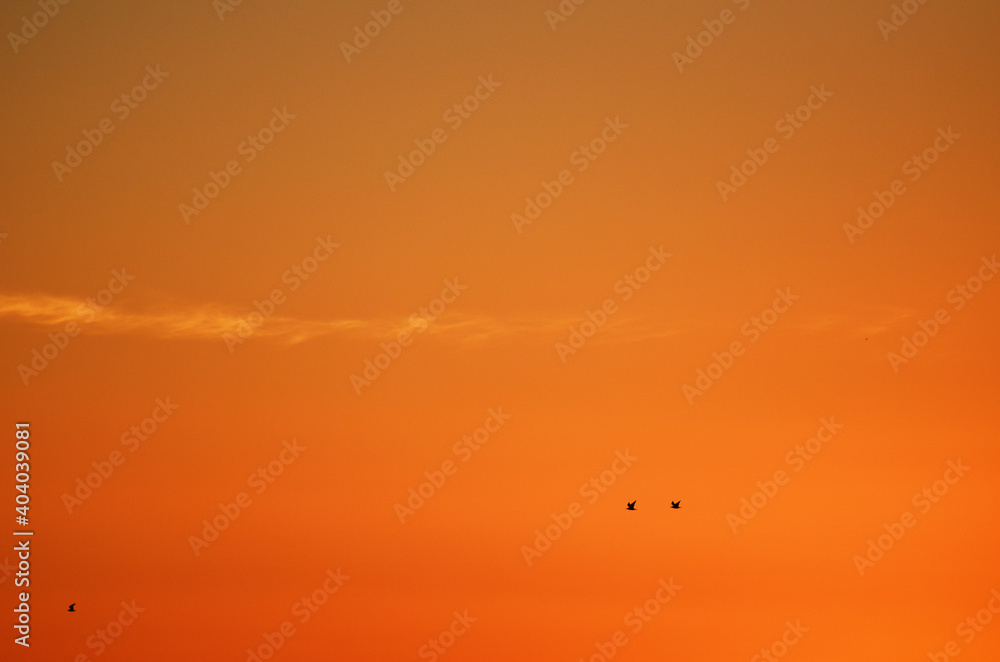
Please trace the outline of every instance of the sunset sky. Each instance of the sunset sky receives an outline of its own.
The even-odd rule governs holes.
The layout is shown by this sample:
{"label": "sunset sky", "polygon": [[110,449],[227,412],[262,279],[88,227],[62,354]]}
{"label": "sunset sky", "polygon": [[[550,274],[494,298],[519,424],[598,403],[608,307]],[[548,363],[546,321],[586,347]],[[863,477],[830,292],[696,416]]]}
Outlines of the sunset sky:
{"label": "sunset sky", "polygon": [[5,422],[4,510],[14,531],[14,423],[31,422],[31,648],[14,644],[16,537],[0,553],[5,658],[53,661],[281,660],[618,661],[787,659],[797,661],[996,660],[1000,654],[1000,466],[998,149],[1000,145],[1000,7],[994,2],[765,3],[754,0],[622,4],[600,0],[267,2],[261,0],[109,3],[15,0],[2,4],[3,218],[0,222],[0,392]]}

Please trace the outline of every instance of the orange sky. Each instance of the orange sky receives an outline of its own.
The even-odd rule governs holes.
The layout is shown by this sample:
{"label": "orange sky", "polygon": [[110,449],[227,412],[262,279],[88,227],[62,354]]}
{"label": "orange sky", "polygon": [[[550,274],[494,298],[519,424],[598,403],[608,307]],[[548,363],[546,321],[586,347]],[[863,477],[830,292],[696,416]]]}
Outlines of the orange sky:
{"label": "orange sky", "polygon": [[[31,422],[31,648],[13,644],[13,535],[0,558],[7,660],[247,660],[279,641],[274,660],[600,660],[751,660],[765,648],[790,660],[998,659],[999,595],[997,347],[1000,236],[996,219],[999,6],[992,2],[904,4],[915,14],[891,31],[892,2],[620,4],[595,0],[581,4],[545,2],[295,2],[67,3],[34,31],[23,23],[52,2],[17,0],[0,9],[8,50],[2,57],[4,218],[0,227],[0,393],[7,429],[5,488],[12,531],[14,422]],[[208,541],[203,521],[218,517],[227,528]],[[386,22],[366,44],[354,28]],[[858,227],[859,206],[878,216]],[[80,482],[107,473],[89,493]]]}

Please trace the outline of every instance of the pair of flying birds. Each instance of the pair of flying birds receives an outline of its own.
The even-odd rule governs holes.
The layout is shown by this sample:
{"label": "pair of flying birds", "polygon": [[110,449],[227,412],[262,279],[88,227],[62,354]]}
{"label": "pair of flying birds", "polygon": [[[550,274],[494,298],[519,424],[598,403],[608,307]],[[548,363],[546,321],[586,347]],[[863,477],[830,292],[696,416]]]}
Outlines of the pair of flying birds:
{"label": "pair of flying birds", "polygon": [[[634,501],[627,503],[627,510],[636,510],[635,506],[636,502],[634,499]],[[680,501],[675,502],[671,501],[671,509],[680,509]]]}

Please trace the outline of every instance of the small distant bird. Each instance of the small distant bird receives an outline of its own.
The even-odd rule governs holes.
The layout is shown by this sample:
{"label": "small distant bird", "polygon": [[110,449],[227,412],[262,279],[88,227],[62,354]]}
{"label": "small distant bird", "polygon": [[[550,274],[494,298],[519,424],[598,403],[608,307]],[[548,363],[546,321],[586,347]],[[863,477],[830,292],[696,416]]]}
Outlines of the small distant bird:
{"label": "small distant bird", "polygon": [[634,502],[627,503],[627,509],[630,510],[635,510],[635,505],[636,501],[632,501]]}
{"label": "small distant bird", "polygon": [[675,502],[671,501],[671,507],[674,509],[679,509],[680,507],[680,501]]}
{"label": "small distant bird", "polygon": [[77,603],[74,603],[70,605],[68,609],[69,612],[75,612],[75,604]]}

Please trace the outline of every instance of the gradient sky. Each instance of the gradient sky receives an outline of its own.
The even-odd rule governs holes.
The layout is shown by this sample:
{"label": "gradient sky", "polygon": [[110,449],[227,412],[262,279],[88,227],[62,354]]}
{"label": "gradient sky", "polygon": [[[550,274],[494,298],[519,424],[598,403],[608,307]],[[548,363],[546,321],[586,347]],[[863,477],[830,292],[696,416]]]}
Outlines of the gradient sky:
{"label": "gradient sky", "polygon": [[[441,656],[447,660],[589,660],[620,629],[628,638],[616,661],[749,659],[782,638],[788,620],[810,628],[784,655],[788,660],[919,660],[955,641],[963,662],[998,659],[1000,623],[989,623],[969,641],[960,627],[999,591],[998,278],[965,299],[956,291],[1000,252],[996,202],[1000,7],[994,2],[926,3],[885,39],[892,2],[791,3],[691,2],[678,6],[587,1],[552,29],[556,1],[411,1],[348,63],[341,45],[388,3],[244,2],[221,15],[209,0],[169,3],[70,3],[0,60],[3,89],[3,220],[0,224],[0,396],[12,449],[14,421],[32,422],[32,648],[0,643],[12,660],[244,660],[287,620],[296,628],[272,659],[417,660],[462,611],[478,620]],[[189,540],[242,491],[253,501],[215,541],[195,554]],[[792,478],[735,534],[727,518],[781,469]],[[450,459],[458,470],[402,524],[394,507]],[[583,514],[529,566],[522,549],[576,501]],[[564,362],[556,346],[609,298],[616,312]],[[916,523],[862,575],[855,558],[908,511]],[[446,137],[404,182],[390,188],[384,174],[437,130]],[[64,496],[116,450],[125,461],[70,513]],[[573,178],[549,208],[519,232],[513,218],[566,169]],[[52,166],[107,117],[114,128],[77,167],[58,176]],[[724,201],[717,184],[771,138],[778,149]],[[682,390],[737,340],[744,352],[692,403]],[[204,210],[186,220],[180,207],[233,160],[238,172]],[[411,343],[359,394],[350,379],[407,330]],[[350,579],[304,624],[292,609],[338,569]],[[294,439],[305,449],[260,494],[248,479]],[[670,579],[682,589],[637,633],[624,620]],[[673,56],[725,10],[733,20],[680,72]],[[224,337],[278,288],[273,314],[231,352]],[[99,655],[95,636],[132,600],[147,610]],[[787,457],[831,418],[844,427],[797,471]],[[861,235],[844,230],[896,180],[906,189]],[[499,408],[511,417],[471,456],[453,447]],[[617,451],[638,457],[592,504],[579,488],[612,467]],[[941,308],[949,320],[903,365],[889,360]],[[951,460],[970,469],[924,512],[913,497],[945,476]],[[36,376],[21,369],[71,322],[80,330]],[[652,247],[671,255],[627,301],[619,281],[646,264]],[[814,87],[832,93],[791,135],[776,123],[808,101]],[[751,330],[778,290],[800,297],[754,340]],[[627,127],[581,172],[579,151],[616,121]],[[0,8],[3,32],[19,31],[39,4],[18,0]],[[178,407],[141,443],[124,439],[167,398]],[[458,126],[447,112],[489,78],[498,84]],[[148,67],[167,74],[124,118],[120,98],[148,78]],[[915,181],[912,162],[949,129],[958,136]],[[434,321],[414,319],[455,280],[465,288]],[[123,270],[134,278],[99,311],[86,306]],[[243,142],[269,124],[277,108],[287,123],[262,150]],[[14,604],[13,579],[0,572],[6,623]],[[318,238],[339,245],[313,264]],[[317,266],[304,281],[289,269]],[[11,465],[2,492],[13,498]]]}

